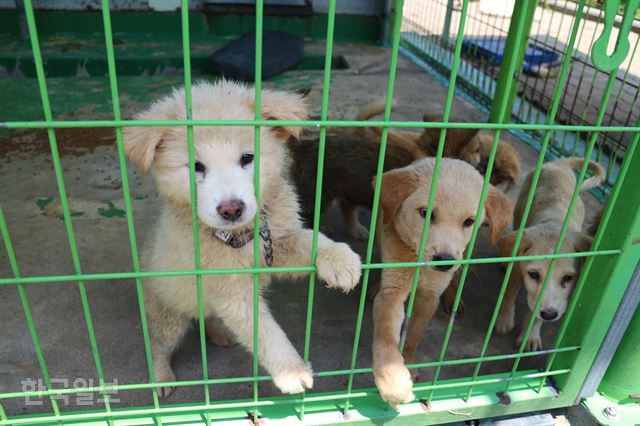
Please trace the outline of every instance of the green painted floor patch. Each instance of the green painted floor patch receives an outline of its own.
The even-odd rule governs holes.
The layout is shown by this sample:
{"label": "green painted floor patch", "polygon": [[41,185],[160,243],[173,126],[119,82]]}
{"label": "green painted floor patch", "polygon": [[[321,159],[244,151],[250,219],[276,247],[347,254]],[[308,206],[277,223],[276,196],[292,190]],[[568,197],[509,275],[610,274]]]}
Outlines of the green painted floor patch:
{"label": "green painted floor patch", "polygon": [[[81,78],[70,77],[66,78],[47,78],[47,86],[55,119],[77,120],[82,119],[113,119],[113,112],[110,99],[109,82],[107,77],[95,77]],[[4,100],[0,104],[0,121],[30,121],[43,119],[42,106],[38,90],[36,79],[26,78],[0,78],[0,91]],[[124,77],[118,79],[121,106],[125,118],[129,118],[159,96],[168,92],[172,87],[182,85],[183,79],[179,76],[150,76],[146,77]]]}
{"label": "green painted floor patch", "polygon": [[[81,211],[74,211],[70,213],[70,217],[79,217],[84,215],[85,213]],[[64,215],[61,214],[61,215],[56,216],[57,219],[63,221],[64,219]]]}
{"label": "green painted floor patch", "polygon": [[[45,69],[48,74],[46,81],[55,120],[90,120],[113,119],[113,113],[109,83],[106,70],[98,76],[85,76],[84,72],[77,76],[76,70],[81,60],[76,54],[72,55],[60,48],[58,52],[61,65],[66,66],[73,76],[63,77],[54,77],[48,73],[56,60],[49,58],[45,64]],[[181,49],[177,48],[171,54],[181,56],[173,59],[177,73],[154,73],[157,68],[147,67],[148,72],[133,76],[122,75],[118,71],[118,84],[122,114],[124,118],[130,118],[136,113],[147,107],[150,102],[169,92],[174,87],[183,85],[184,80],[178,68],[182,63]],[[43,119],[42,106],[36,78],[0,78],[0,91],[3,100],[0,104],[0,121],[37,121]],[[296,68],[264,81],[268,85],[272,85],[285,90],[296,90],[312,86],[317,88],[321,82],[324,63],[323,49],[325,43],[309,41],[305,46],[305,54]],[[350,54],[361,52],[370,53],[384,53],[385,48],[362,43],[337,43],[334,50],[333,68],[338,72],[349,68],[348,58]],[[87,52],[93,52],[96,58],[101,54],[97,40],[86,43]],[[167,62],[168,52],[164,50],[155,52],[145,51],[143,56],[149,57],[166,55],[157,61]],[[9,55],[10,49],[3,43],[0,35],[0,62]],[[198,74],[196,69],[194,73],[195,81],[202,79],[213,81],[218,77],[208,74]],[[208,54],[198,59],[194,53],[194,65],[208,60]],[[89,59],[83,60],[84,70],[91,70],[93,65]],[[0,138],[5,137],[9,132],[0,128]],[[31,56],[30,51],[23,51],[20,55]],[[118,64],[122,63],[117,52]],[[193,42],[194,46],[203,46]],[[73,39],[63,38],[69,42]],[[70,55],[67,59],[62,56]],[[137,60],[132,59],[130,64]]]}
{"label": "green painted floor patch", "polygon": [[42,209],[43,208],[47,205],[49,204],[53,201],[53,197],[48,197],[50,198],[38,198],[36,201],[37,206]]}
{"label": "green painted floor patch", "polygon": [[112,217],[124,218],[126,213],[126,211],[117,207],[116,205],[111,202],[108,203],[108,208],[102,208],[102,207],[97,209],[97,213],[107,218],[114,218]]}
{"label": "green painted floor patch", "polygon": [[[64,221],[64,215],[60,203],[57,201],[54,202],[54,197],[47,198],[36,198],[36,204],[40,210],[40,215],[47,217],[54,217],[59,220]],[[70,217],[78,217],[83,216],[86,212],[70,209]]]}

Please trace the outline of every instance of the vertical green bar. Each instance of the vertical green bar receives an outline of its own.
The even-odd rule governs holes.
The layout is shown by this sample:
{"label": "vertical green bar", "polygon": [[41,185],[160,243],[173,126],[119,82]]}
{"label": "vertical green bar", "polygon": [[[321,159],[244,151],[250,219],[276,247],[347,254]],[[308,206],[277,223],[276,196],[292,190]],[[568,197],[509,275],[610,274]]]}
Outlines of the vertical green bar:
{"label": "vertical green bar", "polygon": [[[460,56],[464,32],[464,28],[468,14],[468,0],[463,0],[457,34],[446,99],[443,114],[443,123],[448,123],[452,107],[455,92],[456,82],[459,70],[460,62]],[[423,261],[423,255],[427,240],[430,221],[434,203],[441,160],[443,156],[444,146],[444,142],[446,138],[447,127],[445,125],[440,133],[433,174],[433,178],[430,187],[426,213],[418,251],[418,263]],[[411,316],[421,268],[419,265],[415,269],[409,301],[405,318],[405,325],[407,324]],[[400,344],[400,351],[404,346],[404,334]]]}
{"label": "vertical green bar", "polygon": [[[439,363],[436,369],[432,383],[433,388],[430,392],[427,403],[431,403],[434,395],[436,385],[444,358],[455,318],[455,312],[458,306],[464,286],[468,270],[468,264],[464,264],[462,274],[452,310],[452,312],[439,357]],[[490,178],[499,141],[501,132],[498,128],[494,135],[492,146],[476,216],[479,217],[483,209]],[[516,24],[512,23],[511,28],[517,31],[511,38],[512,42],[514,46],[522,46],[522,41],[523,33],[518,31],[525,25],[526,14],[523,13],[518,15]],[[493,117],[499,123],[505,122],[509,105],[509,101],[508,97],[502,97],[498,103]],[[503,64],[508,64],[504,72],[507,75],[514,75],[516,68],[521,61],[515,60],[520,53],[518,50],[512,49],[509,52],[509,56]],[[479,227],[479,223],[476,221],[473,228],[471,239],[467,249],[467,260],[471,257],[475,243]],[[503,89],[505,93],[511,93],[513,79],[506,79]],[[530,2],[536,3],[532,0],[523,0],[522,8],[528,11],[531,7]]]}
{"label": "vertical green bar", "polygon": [[[255,67],[254,71],[255,81],[255,120],[261,119],[262,56],[263,11],[263,0],[256,0],[255,43]],[[258,337],[259,329],[259,304],[260,278],[259,273],[255,272],[253,278],[253,376],[254,380],[253,385],[253,399],[256,404],[259,400],[258,387],[259,361],[258,363],[259,341]],[[254,128],[254,180],[256,203],[260,207],[260,135],[261,127],[257,124]],[[254,225],[254,267],[258,268],[260,265],[260,237],[259,233],[260,225],[260,208],[255,214]],[[259,411],[257,405],[253,409],[252,420],[256,425],[259,421]]]}
{"label": "vertical green bar", "polygon": [[[75,272],[79,276],[82,272],[74,231],[71,220],[71,215],[62,172],[62,168],[55,133],[51,128],[47,130],[54,169],[66,231]],[[52,111],[49,99],[36,25],[31,0],[24,1],[26,19],[33,53],[44,116],[47,121],[52,121]],[[85,286],[83,281],[78,281],[78,284],[82,306],[97,374],[100,384],[104,385],[104,378],[101,360],[99,354]],[[111,411],[108,395],[104,395],[104,401],[107,412]]]}
{"label": "vertical green bar", "polygon": [[[557,243],[554,249],[554,254],[559,253],[568,229],[572,213],[576,202],[580,194],[580,188],[584,180],[588,166],[588,162],[591,156],[598,136],[598,132],[593,132],[587,144],[585,155],[585,162],[580,171],[577,180],[576,186],[568,207],[567,212],[560,233]],[[555,259],[550,259],[549,268],[544,279],[521,344],[518,351],[519,355],[523,352],[532,329],[535,319],[540,307],[549,279],[552,274],[555,264]],[[604,96],[600,105],[598,116],[595,125],[600,126],[602,122],[615,80],[615,73],[611,73],[605,88]],[[517,371],[521,358],[517,358],[514,362],[511,372],[511,377],[513,377]],[[507,382],[505,392],[509,392],[511,382]]]}
{"label": "vertical green bar", "polygon": [[503,54],[503,60],[500,67],[495,96],[494,95],[489,122],[503,122],[499,120],[502,103],[507,99],[506,110],[510,115],[517,91],[516,72],[521,69],[528,42],[537,1],[521,0],[516,2]]}
{"label": "vertical green bar", "polygon": [[[568,140],[567,138],[570,133],[565,131],[561,146],[561,154],[567,155],[568,149],[566,145]],[[583,66],[578,81],[577,88],[577,92],[580,92],[587,67]],[[583,25],[576,44],[578,46],[582,45],[582,41],[584,36],[587,25]],[[575,96],[568,112],[572,115],[577,115],[574,111],[578,100],[578,96]],[[573,60],[572,60],[568,79],[571,80],[573,76],[573,72],[575,68]],[[602,15],[602,11],[601,9],[596,20],[596,30],[601,21]],[[590,46],[594,43],[596,31],[592,31],[591,39],[588,45]],[[574,145],[581,140],[579,133],[576,133]]]}
{"label": "vertical green bar", "polygon": [[[464,27],[468,10],[468,1],[464,0],[459,25],[448,92],[443,119],[444,122],[448,122],[454,95],[464,32]],[[425,220],[418,255],[419,261],[422,261],[428,235],[428,230],[435,198],[440,162],[443,154],[446,131],[446,126],[441,132],[434,171],[434,177],[431,185]],[[449,341],[457,308],[461,297],[469,265],[467,263],[464,267],[449,323],[439,357],[439,363],[434,374],[433,386],[436,384]],[[494,141],[488,164],[482,193],[480,198],[476,216],[477,218],[484,207],[488,182],[492,169],[497,143],[495,139]],[[405,324],[408,324],[411,316],[421,268],[417,267],[415,273],[405,320]],[[471,258],[480,223],[476,221],[473,228],[470,242],[467,252],[467,259]],[[428,402],[431,402],[434,391],[432,390],[429,395]],[[401,340],[401,351],[404,347],[404,333]]]}
{"label": "vertical green bar", "polygon": [[[395,79],[397,67],[400,37],[404,0],[396,0],[393,31],[393,40],[391,56],[389,76],[387,84],[384,115],[382,119],[386,122],[390,121],[391,108],[394,91]],[[387,142],[388,131],[388,127],[383,127],[381,138],[374,193],[368,243],[365,258],[365,264],[371,263],[375,238],[375,233],[381,186]],[[347,395],[351,394],[352,390],[355,366],[356,362],[367,290],[370,271],[368,268],[364,270],[361,293],[358,310],[354,340],[352,351],[347,388]],[[348,396],[344,407],[344,411],[345,418],[348,414],[350,401]]]}
{"label": "vertical green bar", "polygon": [[[195,171],[195,156],[193,126],[187,124],[187,136],[190,182],[191,214],[194,248],[194,259],[196,274],[196,281],[198,304],[198,316],[202,371],[203,380],[208,380],[208,369],[206,343],[205,322],[203,299],[203,283],[201,271],[201,263],[199,233],[199,220],[197,212],[197,189]],[[186,119],[192,121],[192,92],[190,49],[189,16],[189,0],[181,0],[181,17],[183,61],[184,67],[185,97]],[[206,383],[204,387],[205,405],[210,406],[210,397],[209,388]],[[208,409],[205,415],[207,424],[211,425],[211,414]]]}
{"label": "vertical green bar", "polygon": [[[128,234],[134,272],[140,272],[139,256],[134,224],[130,190],[123,141],[122,127],[116,127],[116,140],[124,200]],[[107,53],[108,71],[114,119],[121,120],[121,116],[114,47],[110,11],[109,0],[101,0],[103,23],[105,34],[105,44]],[[155,383],[155,377],[151,352],[145,305],[141,279],[136,277],[135,282],[140,316],[150,383]],[[151,388],[154,405],[156,409],[160,408],[157,388]],[[156,416],[156,421],[161,424],[160,416]]]}
{"label": "vertical green bar", "polygon": [[[547,117],[547,123],[553,124],[559,108],[562,94],[566,85],[566,81],[567,71],[571,63],[572,52],[574,47],[577,33],[580,26],[581,18],[581,13],[584,6],[585,0],[580,0],[577,8],[578,12],[573,23],[571,34],[566,48],[557,84],[554,90],[554,94],[552,104]],[[543,140],[532,181],[527,198],[513,248],[511,253],[511,257],[516,257],[533,200],[541,170],[553,131],[550,130],[545,132]],[[487,332],[485,336],[480,354],[481,359],[486,354],[503,299],[507,288],[508,282],[515,264],[513,261],[509,261],[505,274]],[[475,367],[472,376],[472,381],[476,382],[482,363],[478,362]],[[471,397],[473,386],[470,386],[466,395],[466,401]]]}
{"label": "vertical green bar", "polygon": [[[328,118],[328,112],[330,88],[331,71],[335,18],[336,0],[330,0],[327,18],[327,30],[324,67],[321,112],[321,121],[325,122]],[[321,202],[326,135],[326,126],[322,125],[320,129],[320,134],[318,150],[318,159],[316,180],[313,229],[312,248],[310,264],[315,267],[317,255],[318,233],[320,220]],[[309,360],[310,341],[316,273],[315,271],[310,273],[309,292],[308,297],[306,321],[305,337],[303,357],[304,363],[307,364]],[[304,405],[306,393],[304,391],[300,411],[300,420],[304,420],[305,405]]]}
{"label": "vertical green bar", "polygon": [[[28,298],[23,284],[17,284],[19,295],[26,319],[28,328],[33,342],[36,355],[45,385],[47,389],[53,389],[40,342],[30,308]],[[17,279],[21,275],[6,223],[2,207],[0,205],[0,229],[10,265],[13,274]],[[54,396],[49,397],[55,415],[59,416],[60,412]],[[28,7],[32,6],[29,1]]]}
{"label": "vertical green bar", "polygon": [[[628,148],[615,185],[610,195],[607,207],[598,226],[598,230],[594,238],[592,249],[597,251],[606,243],[610,243],[611,237],[606,231],[609,225],[610,219],[620,195],[624,191],[634,190],[634,180],[626,181],[627,175],[632,166],[638,166],[631,161],[637,157],[636,152],[637,147],[640,140],[640,133],[636,133],[633,137],[631,143]],[[565,318],[558,331],[554,340],[554,348],[558,348],[565,336],[573,317],[575,310],[591,271],[597,257],[593,256],[586,259],[565,314]],[[545,372],[549,372],[556,358],[556,353],[550,355],[545,366]],[[635,125],[640,127],[640,116]],[[633,212],[634,209],[630,209],[630,213]],[[623,246],[622,249],[629,248]],[[611,226],[620,226],[616,224]],[[596,269],[593,273],[597,273]],[[542,386],[543,382],[539,384]]]}

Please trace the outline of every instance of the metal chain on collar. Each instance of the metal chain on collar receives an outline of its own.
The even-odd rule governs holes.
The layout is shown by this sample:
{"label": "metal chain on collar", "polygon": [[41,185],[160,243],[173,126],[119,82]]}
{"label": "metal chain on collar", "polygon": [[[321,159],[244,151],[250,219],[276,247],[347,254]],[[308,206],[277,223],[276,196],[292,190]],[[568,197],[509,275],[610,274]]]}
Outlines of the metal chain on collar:
{"label": "metal chain on collar", "polygon": [[259,233],[262,240],[263,240],[264,256],[265,262],[268,267],[271,267],[273,263],[273,243],[269,226],[263,213],[263,219],[261,224]]}
{"label": "metal chain on collar", "polygon": [[[221,230],[214,230],[213,234],[228,245],[236,249],[243,247],[248,243],[253,240],[254,236],[253,229],[246,229],[240,232],[232,232]],[[273,243],[269,226],[268,224],[266,212],[261,209],[261,214],[262,218],[260,227],[259,234],[263,242],[262,246],[264,250],[264,257],[266,265],[270,268],[273,264]]]}

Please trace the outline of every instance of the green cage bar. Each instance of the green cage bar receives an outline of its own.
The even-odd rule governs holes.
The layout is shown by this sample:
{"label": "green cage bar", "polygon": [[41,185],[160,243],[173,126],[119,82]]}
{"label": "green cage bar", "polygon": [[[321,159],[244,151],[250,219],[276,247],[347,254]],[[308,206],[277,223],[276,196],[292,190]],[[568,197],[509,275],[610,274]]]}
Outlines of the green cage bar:
{"label": "green cage bar", "polygon": [[[374,189],[374,194],[367,246],[365,258],[365,263],[370,263],[373,255],[376,226],[382,181],[381,177],[383,172],[386,152],[388,133],[388,127],[383,127],[380,144]],[[384,121],[388,122],[391,115],[391,107],[393,98],[398,58],[401,24],[404,0],[396,0],[394,4],[395,6],[395,12],[393,24],[393,41],[391,55],[389,77],[387,82],[384,113],[383,112]],[[349,416],[350,404],[350,395],[352,394],[353,382],[353,372],[355,368],[361,332],[364,307],[369,280],[369,270],[365,269],[362,280],[361,297],[359,301],[358,314],[356,322],[356,328],[352,350],[350,367],[351,371],[348,379],[347,388],[347,398],[342,409],[345,418]]]}
{"label": "green cage bar", "polygon": [[[133,215],[133,210],[123,142],[122,128],[118,126],[115,130],[119,163],[128,233],[134,273],[140,272],[140,264]],[[102,0],[101,4],[105,37],[105,45],[107,54],[109,82],[114,119],[121,120],[120,103],[116,70],[115,51],[113,43],[113,38],[109,0]],[[147,364],[150,383],[155,383],[155,376],[152,359],[144,298],[141,279],[137,276],[135,283],[137,296]],[[156,388],[151,388],[154,408],[159,409],[159,400]],[[162,423],[156,415],[155,420]]]}
{"label": "green cage bar", "polygon": [[[317,169],[314,208],[312,246],[310,264],[315,268],[316,264],[317,254],[318,236],[320,224],[321,200],[325,152],[326,135],[327,131],[326,127],[321,126],[319,137]],[[335,22],[336,0],[330,0],[329,5],[327,24],[327,29],[323,78],[321,109],[321,120],[326,121],[328,116],[332,59],[333,55],[333,41]],[[311,332],[311,325],[315,290],[316,276],[314,268],[310,273],[307,306],[304,347],[303,352],[303,360],[306,365],[309,361]],[[304,401],[306,394],[306,390],[300,407],[299,416],[300,420],[304,421],[305,408]]]}

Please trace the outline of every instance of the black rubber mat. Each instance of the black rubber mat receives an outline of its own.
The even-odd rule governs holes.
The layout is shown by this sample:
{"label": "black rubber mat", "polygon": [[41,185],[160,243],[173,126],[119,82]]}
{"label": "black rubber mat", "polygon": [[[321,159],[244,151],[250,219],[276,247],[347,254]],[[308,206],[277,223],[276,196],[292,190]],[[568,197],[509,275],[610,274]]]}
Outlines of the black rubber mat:
{"label": "black rubber mat", "polygon": [[[214,73],[230,79],[248,81],[255,81],[255,33],[253,32],[229,43],[213,54],[210,59],[212,69]],[[262,78],[266,79],[279,74],[295,66],[302,57],[304,46],[304,38],[279,31],[264,31],[263,36],[262,65]]]}

